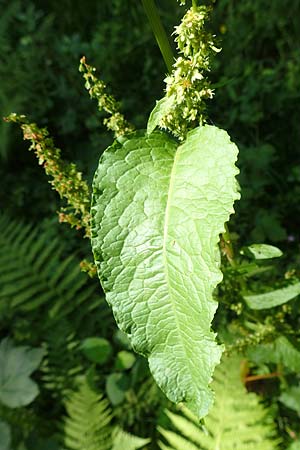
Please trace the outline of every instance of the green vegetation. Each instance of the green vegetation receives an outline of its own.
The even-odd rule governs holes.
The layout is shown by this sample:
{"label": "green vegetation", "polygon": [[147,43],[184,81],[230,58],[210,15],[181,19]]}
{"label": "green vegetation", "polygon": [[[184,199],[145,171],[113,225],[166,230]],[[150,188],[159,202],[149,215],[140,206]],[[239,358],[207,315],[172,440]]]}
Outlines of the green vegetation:
{"label": "green vegetation", "polygon": [[300,270],[299,265],[300,170],[299,147],[300,89],[299,0],[290,0],[288,7],[278,0],[267,5],[261,0],[126,1],[88,3],[51,0],[47,2],[13,0],[7,5],[1,2],[0,39],[1,69],[0,108],[6,119],[0,125],[0,206],[0,450],[197,450],[259,449],[298,450],[300,439],[300,344],[299,321]]}

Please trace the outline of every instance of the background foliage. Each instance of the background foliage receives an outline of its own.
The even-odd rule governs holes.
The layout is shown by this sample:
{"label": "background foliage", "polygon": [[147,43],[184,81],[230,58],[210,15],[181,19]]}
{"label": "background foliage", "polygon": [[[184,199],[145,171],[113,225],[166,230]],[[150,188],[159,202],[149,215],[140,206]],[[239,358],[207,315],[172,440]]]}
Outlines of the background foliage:
{"label": "background foliage", "polygon": [[[87,380],[86,389],[92,399],[106,396],[113,411],[112,423],[135,435],[153,439],[147,448],[157,448],[158,434],[156,426],[172,427],[162,410],[169,406],[153,382],[144,359],[135,355],[123,335],[116,330],[112,316],[99,291],[98,283],[79,273],[78,261],[90,256],[89,241],[81,239],[81,234],[57,223],[58,196],[49,187],[45,176],[21,139],[18,128],[0,122],[0,174],[1,180],[0,215],[0,340],[9,336],[16,347],[25,345],[43,350],[44,357],[40,366],[30,375],[39,387],[39,394],[33,402],[14,409],[0,403],[0,433],[6,450],[64,449],[64,425],[71,431],[77,419],[68,412],[77,395],[82,395],[82,379]],[[267,3],[263,0],[216,0],[211,25],[223,49],[214,60],[212,78],[216,94],[208,112],[211,122],[227,130],[240,148],[240,160],[242,197],[233,220],[236,242],[241,246],[254,242],[277,243],[286,255],[267,272],[263,263],[246,270],[248,280],[251,272],[252,289],[261,292],[267,286],[279,284],[279,273],[285,273],[284,285],[299,278],[300,172],[300,101],[300,27],[300,0],[291,0],[288,5],[279,0]],[[0,22],[0,110],[2,116],[12,111],[29,114],[31,120],[48,127],[58,146],[63,149],[63,159],[75,161],[90,183],[100,154],[111,142],[111,137],[104,128],[95,103],[89,100],[78,67],[82,54],[95,66],[116,97],[122,101],[122,110],[136,127],[145,127],[148,114],[162,93],[165,68],[140,2],[124,0],[82,2],[66,0],[32,1],[0,0],[1,13]],[[239,340],[229,345],[245,345],[245,332],[253,344],[274,325],[290,338],[296,352],[299,345],[299,318],[296,301],[275,311],[273,315],[263,311],[260,316],[261,328],[241,327],[238,321],[238,302],[232,308],[226,305],[239,290],[234,291],[236,273],[229,268],[219,294],[224,298],[215,321],[224,340],[228,338],[225,324],[230,321],[233,334]],[[264,394],[264,399],[277,418],[276,427],[283,440],[282,449],[299,436],[299,380],[292,370],[285,370],[284,377],[251,383],[248,388]],[[164,0],[159,2],[163,22],[170,34],[182,13],[176,1]],[[251,356],[257,374],[280,370],[283,363],[278,356],[267,359],[261,350]],[[88,339],[96,336],[104,340],[93,344]]]}

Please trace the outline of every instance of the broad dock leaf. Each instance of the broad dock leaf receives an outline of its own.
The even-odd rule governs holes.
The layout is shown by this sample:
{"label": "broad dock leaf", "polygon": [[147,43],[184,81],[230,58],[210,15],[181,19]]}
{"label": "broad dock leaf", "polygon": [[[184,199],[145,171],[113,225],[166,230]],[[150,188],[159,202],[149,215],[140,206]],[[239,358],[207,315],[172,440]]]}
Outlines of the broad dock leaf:
{"label": "broad dock leaf", "polygon": [[202,126],[190,132],[185,142],[180,145],[164,133],[154,132],[148,136],[139,132],[118,139],[102,156],[94,179],[92,209],[92,245],[100,279],[108,302],[112,308],[119,327],[129,335],[133,348],[138,352],[148,357],[150,369],[155,379],[168,398],[176,403],[182,401],[201,418],[206,414],[213,401],[213,395],[209,387],[214,369],[219,362],[222,350],[215,340],[215,335],[211,330],[211,324],[218,304],[213,298],[213,291],[222,279],[220,268],[219,236],[224,230],[224,225],[233,211],[233,203],[239,196],[235,176],[238,172],[235,163],[238,151],[226,132],[213,126]]}

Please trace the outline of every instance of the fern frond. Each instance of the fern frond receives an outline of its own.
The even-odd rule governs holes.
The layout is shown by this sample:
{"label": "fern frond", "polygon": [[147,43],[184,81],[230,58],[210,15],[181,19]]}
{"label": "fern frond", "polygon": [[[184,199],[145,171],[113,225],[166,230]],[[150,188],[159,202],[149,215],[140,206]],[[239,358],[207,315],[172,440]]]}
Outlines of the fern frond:
{"label": "fern frond", "polygon": [[0,215],[0,300],[3,308],[23,312],[28,312],[47,305],[48,314],[50,318],[63,317],[76,309],[84,302],[91,299],[95,293],[97,288],[96,283],[87,282],[86,276],[82,274],[77,260],[73,255],[62,261],[61,256],[66,250],[64,245],[57,239],[51,239],[45,231],[41,232],[39,227],[33,227],[10,219],[4,215]]}
{"label": "fern frond", "polygon": [[159,431],[169,444],[160,443],[160,449],[165,450],[215,450],[276,450],[280,441],[276,437],[275,425],[267,409],[260,401],[258,396],[253,393],[248,393],[242,383],[240,376],[240,362],[237,358],[223,359],[223,361],[216,371],[213,386],[215,393],[215,403],[205,420],[206,432],[200,428],[197,418],[186,408],[182,408],[182,415],[167,411],[167,415],[177,432],[160,428]]}
{"label": "fern frond", "polygon": [[76,339],[72,325],[68,321],[63,319],[57,323],[53,322],[53,327],[48,331],[45,337],[47,354],[44,360],[41,368],[43,385],[47,390],[52,392],[52,395],[56,402],[65,397],[76,388],[76,378],[83,373],[84,368],[76,351],[79,344]]}
{"label": "fern frond", "polygon": [[[29,337],[31,344],[35,342],[40,345],[42,339],[48,352],[42,367],[42,379],[47,390],[51,390],[56,400],[74,387],[72,383],[75,375],[81,374],[84,370],[84,358],[76,348],[81,339],[99,327],[99,323],[106,323],[102,328],[103,332],[112,322],[111,314],[103,298],[97,293],[98,283],[89,279],[86,275],[81,272],[77,259],[73,255],[65,257],[67,250],[63,242],[59,239],[52,239],[47,232],[36,227],[12,220],[3,213],[0,217],[0,324],[6,325],[10,319],[14,322],[12,327],[16,340],[24,341],[24,337]],[[31,320],[24,320],[27,316]]]}
{"label": "fern frond", "polygon": [[69,417],[66,418],[64,427],[65,437],[65,445],[71,450],[111,450],[112,444],[112,429],[111,424],[112,414],[110,410],[108,401],[91,389],[86,380],[81,385],[79,391],[72,393],[65,405]]}
{"label": "fern frond", "polygon": [[150,440],[148,439],[138,437],[126,432],[121,429],[117,427],[116,427],[113,433],[113,445],[112,450],[136,450],[140,448],[145,446],[146,444],[150,442]]}
{"label": "fern frond", "polygon": [[111,423],[113,415],[107,400],[103,396],[92,389],[85,378],[80,384],[79,391],[72,393],[65,404],[68,416],[65,420],[64,427],[65,436],[64,443],[69,450],[135,450],[140,448],[149,442],[149,440],[132,435],[115,426]]}

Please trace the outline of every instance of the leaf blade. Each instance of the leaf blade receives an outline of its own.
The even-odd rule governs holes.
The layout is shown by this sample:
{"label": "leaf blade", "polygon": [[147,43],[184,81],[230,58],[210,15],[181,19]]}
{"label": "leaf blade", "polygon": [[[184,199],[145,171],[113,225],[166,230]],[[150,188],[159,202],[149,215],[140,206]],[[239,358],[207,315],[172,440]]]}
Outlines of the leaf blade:
{"label": "leaf blade", "polygon": [[249,307],[249,308],[257,310],[263,309],[267,309],[281,305],[291,300],[300,295],[300,283],[296,283],[286,287],[272,291],[266,293],[253,295],[244,295],[243,297]]}
{"label": "leaf blade", "polygon": [[39,393],[38,385],[28,377],[34,370],[38,368],[45,353],[44,349],[40,348],[18,347],[14,347],[11,341],[6,338],[1,341],[0,346],[0,402],[11,408],[14,408],[27,405],[31,403]]}
{"label": "leaf blade", "polygon": [[210,329],[217,304],[212,297],[212,292],[222,278],[218,245],[219,236],[224,230],[224,225],[233,211],[233,201],[239,198],[235,176],[238,172],[234,164],[237,156],[237,147],[231,143],[227,133],[212,126],[204,126],[190,132],[186,141],[180,146],[164,134],[157,132],[144,136],[139,133],[120,139],[104,153],[95,176],[92,212],[92,246],[102,285],[120,328],[130,335],[133,347],[138,352],[148,356],[150,369],[160,387],[173,402],[183,401],[200,416],[205,415],[212,401],[213,396],[208,386],[214,367],[220,361],[221,349],[215,342],[215,335]]}
{"label": "leaf blade", "polygon": [[276,258],[280,257],[284,254],[283,253],[280,249],[274,246],[266,244],[253,244],[249,246],[246,249],[255,259],[260,260]]}
{"label": "leaf blade", "polygon": [[151,134],[159,124],[162,118],[169,112],[172,107],[174,103],[174,97],[173,95],[168,97],[166,96],[161,99],[157,101],[155,106],[151,112],[149,118],[147,126],[147,134]]}

